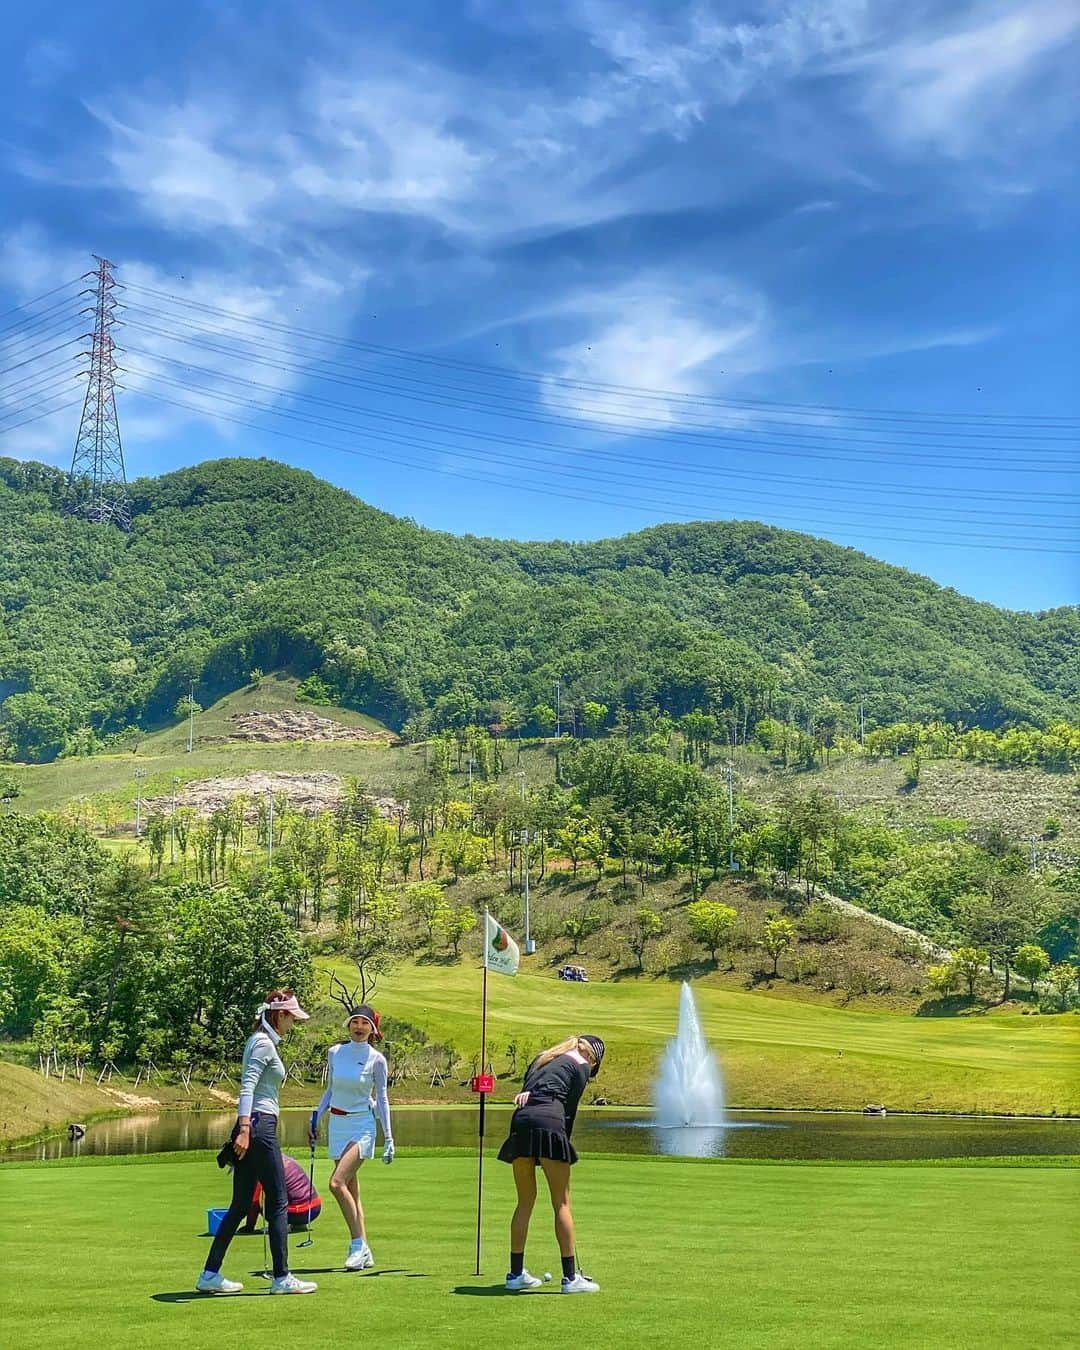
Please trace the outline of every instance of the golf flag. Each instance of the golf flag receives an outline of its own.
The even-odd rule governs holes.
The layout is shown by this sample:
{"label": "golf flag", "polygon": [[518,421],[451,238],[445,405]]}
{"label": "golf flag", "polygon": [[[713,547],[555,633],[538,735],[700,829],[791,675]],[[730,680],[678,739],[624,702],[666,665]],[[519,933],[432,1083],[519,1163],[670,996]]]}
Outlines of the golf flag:
{"label": "golf flag", "polygon": [[489,913],[485,912],[485,929],[484,966],[494,972],[512,976],[516,974],[520,959],[520,952],[517,945],[502,926]]}

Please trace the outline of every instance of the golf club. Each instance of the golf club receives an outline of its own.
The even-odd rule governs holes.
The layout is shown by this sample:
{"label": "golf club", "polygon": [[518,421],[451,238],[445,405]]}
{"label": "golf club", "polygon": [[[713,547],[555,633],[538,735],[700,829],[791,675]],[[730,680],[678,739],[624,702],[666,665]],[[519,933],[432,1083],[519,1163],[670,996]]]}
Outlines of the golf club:
{"label": "golf club", "polygon": [[306,1239],[297,1244],[299,1248],[310,1248],[313,1244],[310,1225],[311,1221],[312,1198],[314,1194],[313,1179],[313,1174],[315,1162],[315,1147],[313,1143],[310,1148],[309,1181],[309,1196],[306,1226]]}

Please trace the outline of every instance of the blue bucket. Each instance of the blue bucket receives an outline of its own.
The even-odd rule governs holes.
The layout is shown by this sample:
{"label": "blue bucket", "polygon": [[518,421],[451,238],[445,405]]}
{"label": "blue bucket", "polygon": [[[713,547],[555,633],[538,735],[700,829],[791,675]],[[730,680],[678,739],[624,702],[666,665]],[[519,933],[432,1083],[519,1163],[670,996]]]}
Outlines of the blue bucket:
{"label": "blue bucket", "polygon": [[213,1208],[207,1210],[207,1230],[211,1236],[215,1236],[218,1232],[221,1224],[228,1212],[226,1208]]}

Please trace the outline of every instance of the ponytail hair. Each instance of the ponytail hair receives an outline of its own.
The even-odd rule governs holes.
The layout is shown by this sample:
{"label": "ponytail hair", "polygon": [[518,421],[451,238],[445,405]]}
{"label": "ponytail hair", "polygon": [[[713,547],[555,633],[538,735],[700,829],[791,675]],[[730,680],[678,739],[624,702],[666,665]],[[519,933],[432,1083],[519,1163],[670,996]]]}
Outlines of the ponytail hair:
{"label": "ponytail hair", "polygon": [[566,1054],[578,1049],[580,1038],[575,1035],[541,1052],[533,1062],[532,1068],[541,1068],[559,1056]]}
{"label": "ponytail hair", "polygon": [[277,1021],[278,1013],[272,1010],[269,1005],[287,1000],[294,996],[294,991],[290,989],[275,989],[266,995],[264,1002],[257,1011],[252,1027],[252,1031],[258,1031],[266,1020],[277,1032],[278,1028]]}

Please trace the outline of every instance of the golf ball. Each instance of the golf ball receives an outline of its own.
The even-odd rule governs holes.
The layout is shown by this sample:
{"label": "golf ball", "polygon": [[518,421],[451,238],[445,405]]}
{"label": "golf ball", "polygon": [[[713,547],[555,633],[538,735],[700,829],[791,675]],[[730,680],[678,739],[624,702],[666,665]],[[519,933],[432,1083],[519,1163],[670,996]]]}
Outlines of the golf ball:
{"label": "golf ball", "polygon": [[550,1282],[552,1279],[552,1274],[549,1272],[545,1272],[544,1277],[543,1276],[545,1282]]}

